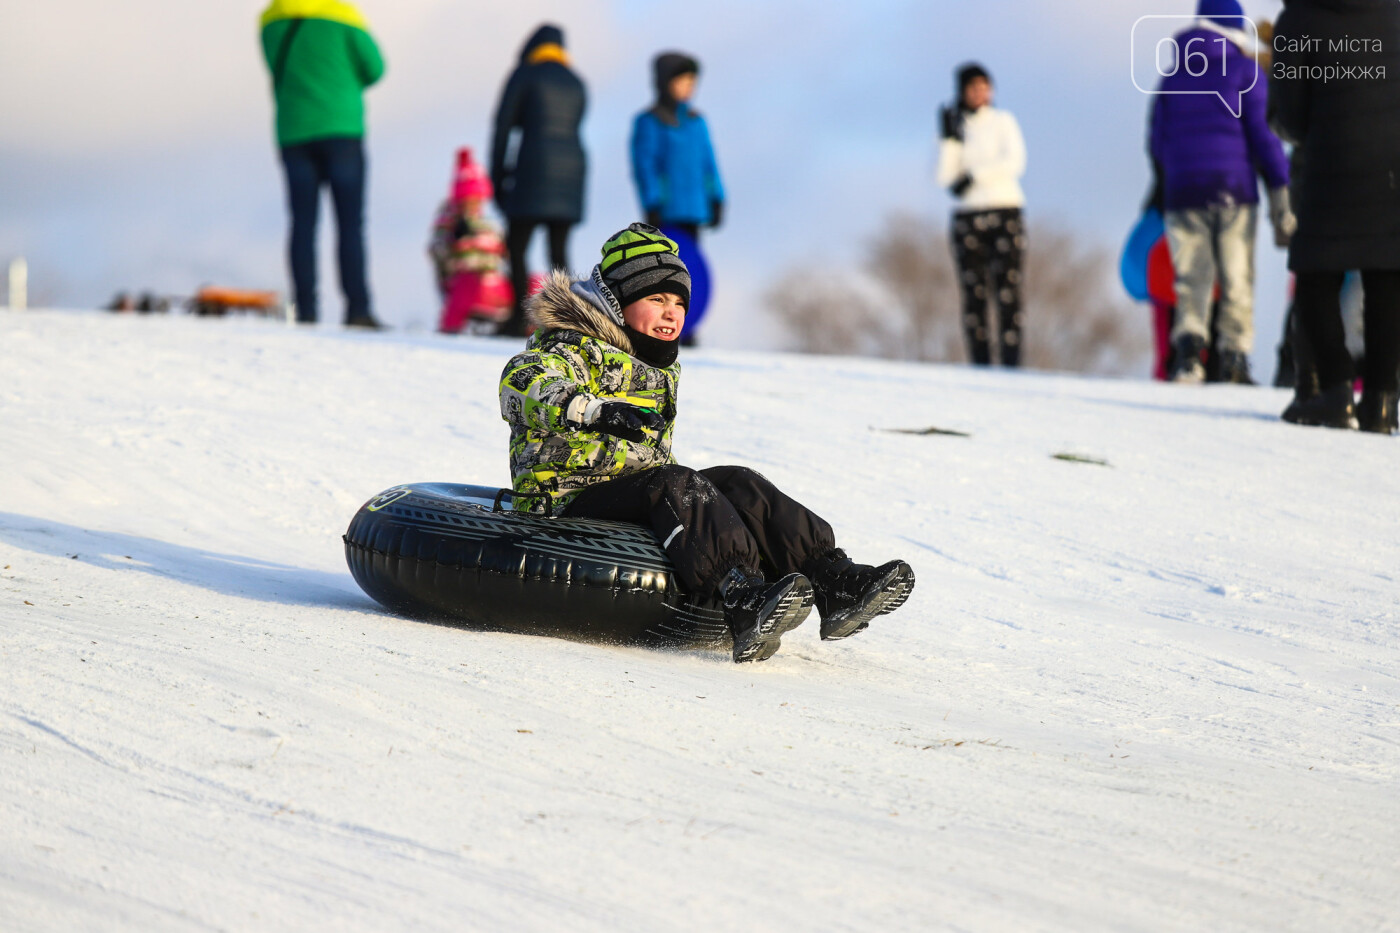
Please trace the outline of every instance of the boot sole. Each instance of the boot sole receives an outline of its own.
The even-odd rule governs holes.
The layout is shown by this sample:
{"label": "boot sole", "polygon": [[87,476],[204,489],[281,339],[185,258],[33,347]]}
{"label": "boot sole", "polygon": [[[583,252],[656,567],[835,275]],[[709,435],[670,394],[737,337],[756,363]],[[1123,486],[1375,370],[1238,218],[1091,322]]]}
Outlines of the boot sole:
{"label": "boot sole", "polygon": [[753,662],[766,660],[779,650],[781,636],[800,625],[809,615],[814,604],[815,595],[809,580],[796,574],[793,584],[770,600],[764,607],[764,613],[758,624],[756,634],[742,647],[735,645],[733,657],[735,663]]}
{"label": "boot sole", "polygon": [[855,634],[867,627],[875,617],[892,612],[904,604],[911,594],[915,583],[915,577],[911,567],[903,562],[899,562],[886,577],[879,588],[845,614],[822,619],[821,634],[822,640],[835,640]]}
{"label": "boot sole", "polygon": [[1351,384],[1343,383],[1300,400],[1297,393],[1280,417],[1286,422],[1302,426],[1321,427],[1344,430],[1356,430],[1358,426],[1356,406],[1351,394]]}
{"label": "boot sole", "polygon": [[1353,416],[1342,418],[1321,418],[1301,416],[1287,411],[1280,418],[1289,423],[1301,426],[1320,427],[1343,430],[1357,430],[1359,426],[1357,419]]}

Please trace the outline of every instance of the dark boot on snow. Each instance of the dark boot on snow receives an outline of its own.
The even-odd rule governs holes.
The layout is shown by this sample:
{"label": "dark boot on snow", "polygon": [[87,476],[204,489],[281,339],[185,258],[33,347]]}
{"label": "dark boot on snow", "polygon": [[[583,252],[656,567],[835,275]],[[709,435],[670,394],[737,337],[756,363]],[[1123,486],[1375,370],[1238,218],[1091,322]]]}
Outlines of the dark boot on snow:
{"label": "dark boot on snow", "polygon": [[1296,392],[1294,399],[1280,417],[1287,422],[1307,426],[1321,426],[1342,429],[1353,429],[1357,427],[1351,381],[1335,384],[1306,398]]}
{"label": "dark boot on snow", "polygon": [[779,649],[781,636],[801,624],[810,613],[813,603],[813,587],[802,574],[790,574],[774,583],[769,583],[761,576],[736,568],[727,575],[720,588],[725,617],[733,636],[733,659],[735,663],[766,660]]}
{"label": "dark boot on snow", "polygon": [[1204,382],[1206,376],[1205,367],[1202,361],[1202,355],[1205,349],[1205,340],[1198,336],[1187,334],[1179,338],[1174,344],[1174,360],[1169,376],[1170,382],[1196,384]]}
{"label": "dark boot on snow", "polygon": [[1356,414],[1359,430],[1390,435],[1396,434],[1400,427],[1397,421],[1397,401],[1400,396],[1396,391],[1367,391],[1363,392],[1362,398],[1356,410]]}
{"label": "dark boot on snow", "polygon": [[1218,374],[1218,381],[1222,383],[1229,383],[1247,385],[1255,385],[1250,372],[1248,357],[1243,352],[1232,350],[1226,350],[1219,353]]}
{"label": "dark boot on snow", "polygon": [[863,630],[876,616],[894,611],[906,601],[912,591],[915,580],[912,568],[903,561],[891,561],[877,567],[855,563],[839,548],[810,561],[804,569],[815,591],[816,604],[821,618],[821,637],[826,640],[843,638]]}
{"label": "dark boot on snow", "polygon": [[1319,376],[1315,367],[1305,367],[1297,370],[1294,377],[1295,401],[1307,401],[1319,395],[1321,391]]}

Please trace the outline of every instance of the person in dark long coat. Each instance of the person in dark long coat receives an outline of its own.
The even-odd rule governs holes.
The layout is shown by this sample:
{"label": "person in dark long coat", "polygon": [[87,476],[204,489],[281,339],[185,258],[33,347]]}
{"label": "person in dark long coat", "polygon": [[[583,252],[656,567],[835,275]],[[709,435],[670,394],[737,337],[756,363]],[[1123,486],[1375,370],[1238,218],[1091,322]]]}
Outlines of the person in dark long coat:
{"label": "person in dark long coat", "polygon": [[[521,309],[527,295],[529,278],[525,257],[532,234],[542,223],[548,230],[550,262],[554,268],[568,270],[567,243],[571,227],[582,220],[586,160],[579,131],[586,104],[585,86],[570,66],[561,28],[547,24],[539,27],[522,48],[519,62],[502,91],[495,118],[490,170],[498,205],[508,221],[507,244],[516,302],[512,317],[502,324],[501,333],[523,335],[525,320]],[[508,161],[513,133],[519,136],[513,159]]]}
{"label": "person in dark long coat", "polygon": [[[1397,367],[1400,363],[1400,4],[1392,0],[1290,0],[1276,24],[1271,88],[1274,127],[1302,150],[1302,177],[1298,180],[1297,229],[1290,246],[1289,266],[1296,276],[1296,324],[1314,354],[1319,390],[1314,396],[1299,388],[1283,419],[1299,424],[1351,427],[1392,435],[1397,429]],[[1360,269],[1364,290],[1364,394],[1358,407],[1353,404],[1354,364],[1346,346],[1339,300],[1346,271]]]}

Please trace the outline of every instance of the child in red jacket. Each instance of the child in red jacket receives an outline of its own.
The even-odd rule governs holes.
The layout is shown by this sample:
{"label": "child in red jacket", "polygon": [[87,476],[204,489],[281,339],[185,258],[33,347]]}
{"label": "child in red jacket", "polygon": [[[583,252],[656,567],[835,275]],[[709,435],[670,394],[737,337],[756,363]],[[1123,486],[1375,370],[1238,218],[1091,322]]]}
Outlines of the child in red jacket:
{"label": "child in red jacket", "polygon": [[481,166],[474,162],[470,148],[459,149],[457,167],[450,196],[439,209],[429,248],[443,302],[439,330],[444,333],[460,333],[473,319],[498,322],[507,316],[513,300],[510,282],[501,272],[505,246],[498,228],[483,213],[493,194],[491,182]]}

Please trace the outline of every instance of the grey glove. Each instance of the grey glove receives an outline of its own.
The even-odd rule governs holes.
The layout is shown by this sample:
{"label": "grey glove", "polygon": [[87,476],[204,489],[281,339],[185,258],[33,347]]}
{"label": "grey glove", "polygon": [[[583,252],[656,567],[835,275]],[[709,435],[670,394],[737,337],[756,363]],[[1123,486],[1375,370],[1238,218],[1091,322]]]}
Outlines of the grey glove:
{"label": "grey glove", "polygon": [[1268,192],[1269,213],[1276,247],[1285,248],[1289,245],[1292,236],[1297,228],[1297,220],[1291,209],[1289,191],[1287,187],[1279,187]]}

